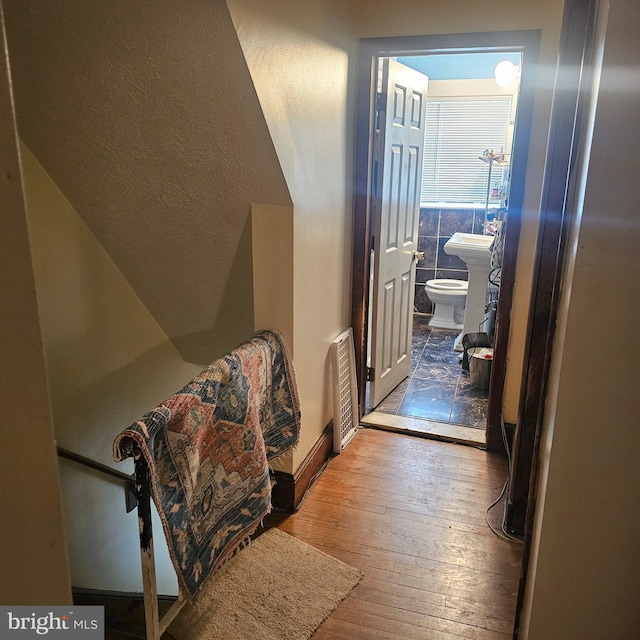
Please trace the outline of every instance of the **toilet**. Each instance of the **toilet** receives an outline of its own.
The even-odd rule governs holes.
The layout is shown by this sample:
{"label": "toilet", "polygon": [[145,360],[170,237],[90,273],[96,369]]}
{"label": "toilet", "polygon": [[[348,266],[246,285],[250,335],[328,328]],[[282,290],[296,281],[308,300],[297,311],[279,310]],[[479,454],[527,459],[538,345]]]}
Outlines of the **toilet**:
{"label": "toilet", "polygon": [[462,330],[464,326],[464,316],[468,285],[467,281],[452,279],[434,279],[426,282],[425,287],[426,294],[435,306],[433,316],[428,324],[432,327]]}

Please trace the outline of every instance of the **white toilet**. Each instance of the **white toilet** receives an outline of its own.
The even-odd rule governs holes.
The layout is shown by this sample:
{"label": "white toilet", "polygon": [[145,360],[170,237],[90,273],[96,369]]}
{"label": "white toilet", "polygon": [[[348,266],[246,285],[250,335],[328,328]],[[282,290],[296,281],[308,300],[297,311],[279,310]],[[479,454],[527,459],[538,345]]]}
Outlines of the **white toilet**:
{"label": "white toilet", "polygon": [[432,279],[425,284],[425,290],[429,298],[435,305],[434,313],[429,323],[431,327],[462,330],[464,326],[464,317],[468,286],[468,281],[452,279]]}

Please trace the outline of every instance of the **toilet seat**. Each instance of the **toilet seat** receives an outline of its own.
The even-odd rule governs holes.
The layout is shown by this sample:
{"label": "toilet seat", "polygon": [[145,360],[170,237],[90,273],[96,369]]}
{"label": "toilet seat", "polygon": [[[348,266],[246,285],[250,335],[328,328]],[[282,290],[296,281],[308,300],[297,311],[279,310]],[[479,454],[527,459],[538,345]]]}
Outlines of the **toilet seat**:
{"label": "toilet seat", "polygon": [[453,295],[457,295],[466,294],[468,290],[468,281],[452,279],[435,279],[427,281],[425,287],[443,294],[451,293]]}

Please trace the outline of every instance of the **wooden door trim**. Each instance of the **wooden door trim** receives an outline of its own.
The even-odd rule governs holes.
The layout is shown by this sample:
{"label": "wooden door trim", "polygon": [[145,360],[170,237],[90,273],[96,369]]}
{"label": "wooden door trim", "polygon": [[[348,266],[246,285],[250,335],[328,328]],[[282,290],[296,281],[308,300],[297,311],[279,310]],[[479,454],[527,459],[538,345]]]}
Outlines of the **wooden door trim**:
{"label": "wooden door trim", "polygon": [[[379,57],[450,52],[454,53],[511,50],[521,51],[526,62],[536,62],[539,49],[540,31],[521,31],[391,37],[360,40],[357,80],[355,140],[352,296],[351,324],[353,328],[360,417],[365,413],[366,371],[371,240],[371,198],[373,151],[372,146],[376,81],[376,62]],[[503,261],[503,275],[498,312],[500,326],[489,398],[490,405],[487,432],[487,442],[501,442],[500,431],[508,335],[510,327],[510,311],[513,300],[513,289],[528,150],[530,127],[518,126],[514,143],[514,162],[518,163],[521,180],[512,182],[509,215]],[[533,64],[524,67],[517,119],[523,123],[530,122],[533,105]]]}
{"label": "wooden door trim", "polygon": [[507,523],[510,528],[520,533],[524,532],[534,458],[538,449],[537,438],[542,424],[548,377],[568,234],[572,219],[575,194],[575,170],[579,157],[578,150],[587,93],[590,89],[589,69],[591,64],[595,25],[596,0],[567,0],[559,54],[559,65],[551,117],[550,134],[546,163],[528,325],[525,342],[525,368],[523,372],[518,423],[514,436],[513,458],[507,507]]}
{"label": "wooden door trim", "polygon": [[489,392],[486,440],[489,449],[503,450],[502,426],[503,420],[502,410],[511,320],[517,262],[526,179],[526,172],[534,104],[536,69],[539,52],[539,32],[536,32],[537,37],[522,51],[523,59],[520,92],[517,114],[517,121],[512,153],[512,172],[499,293],[494,342],[494,357]]}
{"label": "wooden door trim", "polygon": [[510,530],[524,532],[521,578],[519,587],[513,638],[518,638],[530,558],[540,465],[540,446],[551,360],[569,233],[574,218],[577,199],[578,166],[582,159],[582,135],[590,97],[597,24],[598,0],[566,0],[565,4],[558,62],[558,74],[552,110],[549,144],[545,166],[540,223],[526,341],[525,368],[523,374],[519,418],[515,433],[505,523]]}

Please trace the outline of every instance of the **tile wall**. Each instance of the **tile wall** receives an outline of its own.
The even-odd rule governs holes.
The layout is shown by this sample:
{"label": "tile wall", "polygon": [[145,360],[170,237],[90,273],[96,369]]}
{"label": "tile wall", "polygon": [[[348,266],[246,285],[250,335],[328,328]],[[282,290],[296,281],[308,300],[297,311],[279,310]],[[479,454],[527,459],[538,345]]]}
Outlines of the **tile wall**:
{"label": "tile wall", "polygon": [[447,255],[444,251],[444,245],[455,232],[475,233],[482,234],[485,214],[484,209],[475,210],[435,209],[424,208],[420,210],[418,250],[424,252],[425,257],[417,263],[416,278],[416,288],[414,308],[416,312],[429,314],[433,313],[433,307],[424,290],[424,285],[428,280],[436,278],[445,278],[467,280],[468,274],[465,263],[459,257]]}

